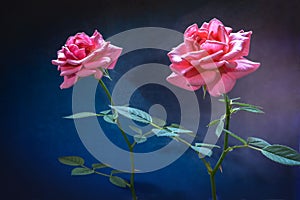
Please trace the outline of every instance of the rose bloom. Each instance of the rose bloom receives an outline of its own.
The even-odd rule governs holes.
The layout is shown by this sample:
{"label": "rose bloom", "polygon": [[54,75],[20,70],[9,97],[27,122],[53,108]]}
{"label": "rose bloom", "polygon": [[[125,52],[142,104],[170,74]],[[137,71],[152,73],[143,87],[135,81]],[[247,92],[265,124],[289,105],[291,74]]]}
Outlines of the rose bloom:
{"label": "rose bloom", "polygon": [[213,96],[218,96],[229,92],[235,84],[237,79],[255,71],[259,67],[260,63],[253,62],[243,57],[249,54],[250,39],[252,32],[245,32],[241,29],[238,33],[233,33],[231,27],[226,27],[217,19],[213,19],[208,23],[204,23],[199,29],[196,23],[187,28],[184,34],[184,42],[168,53],[171,63],[170,67],[172,74],[166,78],[170,83],[185,89],[193,91],[198,89],[202,86],[206,85],[207,91]]}
{"label": "rose bloom", "polygon": [[104,41],[101,35],[96,29],[94,33],[91,37],[83,33],[78,33],[74,36],[69,37],[66,42],[62,49],[57,52],[58,57],[56,60],[52,60],[52,64],[58,66],[58,70],[61,70],[60,76],[64,76],[64,82],[60,86],[61,89],[68,88],[72,86],[77,82],[79,78],[88,76],[93,75],[96,79],[100,79],[103,75],[103,71],[106,69],[113,69],[122,50],[123,49],[112,45],[108,42]]}

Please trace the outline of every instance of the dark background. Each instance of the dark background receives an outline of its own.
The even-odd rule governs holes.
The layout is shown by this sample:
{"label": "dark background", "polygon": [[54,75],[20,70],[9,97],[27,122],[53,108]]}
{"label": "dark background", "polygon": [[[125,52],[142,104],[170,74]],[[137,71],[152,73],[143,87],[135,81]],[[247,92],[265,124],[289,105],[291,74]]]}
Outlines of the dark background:
{"label": "dark background", "polygon": [[[263,106],[266,114],[260,115],[241,113],[232,118],[232,130],[244,136],[255,136],[263,138],[272,143],[286,144],[299,151],[300,117],[300,19],[299,15],[300,5],[299,1],[213,1],[209,0],[187,1],[108,1],[101,0],[97,1],[11,1],[1,5],[1,45],[1,122],[1,195],[7,199],[130,199],[130,191],[117,188],[111,185],[106,178],[93,175],[81,177],[70,177],[71,168],[61,165],[56,158],[63,155],[79,155],[85,158],[88,165],[96,161],[85,149],[78,136],[73,122],[61,118],[72,112],[71,105],[72,89],[60,90],[59,86],[62,80],[55,66],[51,66],[51,60],[56,58],[56,51],[61,48],[68,36],[81,31],[91,35],[96,28],[107,38],[120,32],[134,28],[151,26],[168,28],[183,32],[192,22],[199,25],[215,16],[236,31],[241,29],[253,31],[251,50],[248,58],[261,63],[261,67],[254,73],[240,80],[230,93],[231,97],[241,96],[244,101]],[[266,159],[258,153],[245,149],[230,153],[223,166],[224,173],[217,175],[218,194],[222,200],[243,199],[251,200],[270,199],[300,200],[300,167],[281,166]],[[209,199],[210,189],[208,176],[202,164],[190,150],[171,165],[161,170],[136,176],[136,188],[140,199]],[[119,62],[134,67],[129,61],[134,60],[136,65],[157,59],[157,57],[143,58],[137,54],[121,58]],[[169,64],[165,56],[160,54],[161,63]]]}

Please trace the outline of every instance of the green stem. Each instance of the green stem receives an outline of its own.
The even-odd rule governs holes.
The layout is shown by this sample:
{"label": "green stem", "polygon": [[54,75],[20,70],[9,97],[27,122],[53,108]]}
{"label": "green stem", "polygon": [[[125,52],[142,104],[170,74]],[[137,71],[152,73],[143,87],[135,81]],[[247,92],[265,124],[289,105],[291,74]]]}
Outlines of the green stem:
{"label": "green stem", "polygon": [[[216,193],[215,175],[218,170],[220,167],[225,157],[229,151],[228,150],[228,136],[229,136],[228,132],[225,132],[224,139],[224,145],[222,153],[213,170],[208,170],[209,176],[210,174],[211,190],[212,198],[213,200],[217,200]],[[230,100],[226,93],[225,95],[224,93],[224,100],[226,105],[225,122],[225,129],[228,130],[229,130],[230,120],[231,114],[230,110],[231,110]]]}
{"label": "green stem", "polygon": [[210,172],[210,177],[211,189],[212,199],[215,200],[217,199],[216,192],[215,176],[215,175],[211,173]]}
{"label": "green stem", "polygon": [[[135,200],[137,199],[135,191],[134,182],[135,171],[134,164],[134,156],[133,149],[134,145],[131,144],[125,132],[122,128],[120,124],[118,119],[116,119],[116,123],[129,149],[130,153],[131,172],[130,181],[130,188],[132,196],[132,199]],[[112,106],[114,105],[114,103],[110,93],[108,89],[102,80],[100,78],[99,82],[101,86],[105,92]]]}

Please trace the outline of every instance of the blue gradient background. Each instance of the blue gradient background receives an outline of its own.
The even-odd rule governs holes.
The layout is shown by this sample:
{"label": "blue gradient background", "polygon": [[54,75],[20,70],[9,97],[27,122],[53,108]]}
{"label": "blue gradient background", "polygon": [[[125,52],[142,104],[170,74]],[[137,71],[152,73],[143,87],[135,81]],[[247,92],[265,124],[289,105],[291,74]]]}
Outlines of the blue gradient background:
{"label": "blue gradient background", "polygon": [[[261,66],[255,73],[240,80],[229,95],[233,97],[240,96],[246,102],[263,106],[266,114],[260,115],[241,113],[233,117],[231,129],[245,137],[252,136],[262,137],[270,142],[288,145],[299,150],[300,119],[300,38],[299,1],[242,1],[219,2],[207,0],[201,1],[100,1],[64,1],[10,2],[6,5],[1,5],[2,36],[1,61],[1,146],[1,199],[130,199],[130,191],[117,188],[110,184],[106,178],[95,175],[76,177],[70,177],[70,167],[64,166],[57,161],[57,157],[64,155],[78,155],[85,158],[88,165],[96,161],[84,147],[78,136],[73,121],[61,118],[71,113],[71,101],[72,89],[60,90],[58,85],[63,81],[50,61],[56,58],[56,52],[64,43],[67,37],[81,31],[91,34],[97,28],[105,38],[126,30],[134,28],[152,26],[168,28],[183,32],[187,26],[195,22],[199,24],[216,17],[235,30],[252,30],[253,34],[249,59],[261,62]],[[279,199],[300,200],[300,167],[287,167],[271,162],[258,153],[247,149],[243,149],[229,154],[223,166],[223,174],[217,174],[218,194],[222,200],[244,199],[249,200]],[[171,165],[157,172],[136,175],[136,189],[140,200],[167,199],[209,199],[210,193],[209,178],[204,167],[192,151],[187,151],[182,157]],[[169,64],[168,60],[163,54],[155,52],[137,52],[121,58],[112,75],[117,74],[124,65],[128,68],[151,61]],[[138,107],[148,106],[159,99],[141,99],[142,101],[131,100]],[[105,99],[103,93],[99,92],[99,98]],[[205,129],[205,120],[199,123]],[[137,92],[136,96],[144,94]]]}

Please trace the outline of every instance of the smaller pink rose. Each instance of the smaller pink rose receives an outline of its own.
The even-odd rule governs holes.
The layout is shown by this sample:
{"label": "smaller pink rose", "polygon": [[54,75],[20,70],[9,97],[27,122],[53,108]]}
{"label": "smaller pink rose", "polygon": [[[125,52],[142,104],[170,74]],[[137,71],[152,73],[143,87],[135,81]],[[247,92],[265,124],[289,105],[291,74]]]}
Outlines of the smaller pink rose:
{"label": "smaller pink rose", "polygon": [[222,22],[217,19],[213,19],[208,23],[206,22],[199,28],[197,24],[193,24],[187,28],[184,34],[184,42],[168,53],[171,63],[170,68],[173,73],[166,78],[170,83],[187,90],[197,90],[206,84],[209,93],[213,96],[218,96],[227,93],[233,89],[237,79],[241,78],[255,71],[260,65],[260,63],[250,61],[243,56],[248,56],[252,31],[244,32],[243,30],[233,33],[231,28],[223,25]]}
{"label": "smaller pink rose", "polygon": [[70,36],[67,40],[65,45],[57,53],[58,58],[56,60],[52,60],[52,64],[58,66],[57,69],[61,71],[60,76],[64,76],[64,82],[60,86],[61,90],[73,86],[77,82],[79,78],[88,76],[93,75],[97,79],[101,79],[103,75],[103,70],[108,69],[113,69],[122,51],[122,48],[112,45],[108,42],[104,41],[101,34],[96,30],[95,30],[94,34],[90,37],[84,33],[78,33],[74,36]]}

